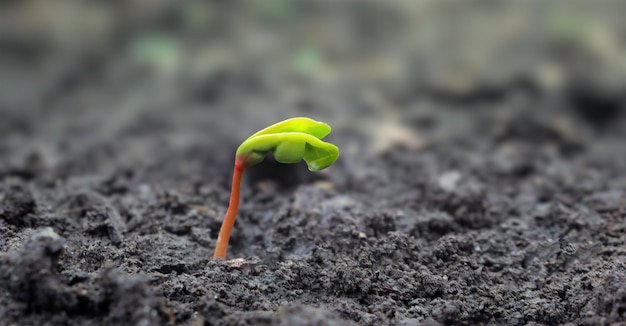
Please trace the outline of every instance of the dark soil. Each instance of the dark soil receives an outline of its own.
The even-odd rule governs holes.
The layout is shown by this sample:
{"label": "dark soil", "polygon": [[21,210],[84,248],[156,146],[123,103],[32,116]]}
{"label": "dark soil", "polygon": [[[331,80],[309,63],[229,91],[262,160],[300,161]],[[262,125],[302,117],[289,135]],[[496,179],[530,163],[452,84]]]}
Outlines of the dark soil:
{"label": "dark soil", "polygon": [[[367,155],[349,150],[352,136],[340,127],[335,128],[333,139],[343,150],[341,159],[325,173],[311,175],[305,168],[268,163],[251,169],[230,248],[228,261],[212,260],[212,250],[228,198],[234,136],[200,137],[174,145],[160,128],[143,126],[145,119],[136,120],[136,127],[145,129],[140,136],[117,134],[98,144],[83,145],[84,139],[65,139],[69,134],[49,135],[36,128],[19,138],[17,130],[9,129],[16,146],[4,138],[5,153],[2,157],[0,223],[2,238],[0,315],[5,322],[23,324],[198,324],[294,325],[299,324],[414,324],[431,320],[446,324],[607,323],[623,321],[626,313],[625,188],[626,154],[621,136],[612,132],[563,134],[551,124],[554,120],[535,119],[533,115],[504,114],[502,120],[463,110],[439,109],[437,114],[460,115],[476,128],[462,137],[431,142],[416,150],[395,145],[378,154]],[[44,149],[30,149],[33,142],[47,139],[70,142],[80,150],[64,150],[60,143]],[[35,169],[15,158],[42,160]],[[59,155],[57,164],[48,166],[46,155]],[[572,131],[589,127],[583,121]],[[191,112],[175,111],[179,118]],[[40,124],[34,116],[28,122]]]}
{"label": "dark soil", "polygon": [[[495,88],[478,83],[474,90],[460,95],[442,86],[426,86],[411,80],[381,85],[377,93],[388,105],[381,111],[352,88],[314,87],[289,80],[277,88],[256,79],[255,70],[236,73],[228,70],[201,80],[185,80],[163,92],[151,77],[133,77],[135,72],[93,77],[91,69],[75,68],[76,86],[31,84],[30,95],[12,103],[7,97],[0,108],[0,325],[485,325],[565,324],[588,325],[622,324],[626,318],[626,117],[623,97],[569,87],[556,96],[531,81],[520,87],[515,76]],[[319,173],[308,172],[305,165],[282,165],[269,160],[246,171],[241,205],[226,261],[212,259],[215,240],[228,202],[234,151],[244,137],[271,123],[300,114],[313,117],[334,126],[329,140],[339,146],[342,155],[334,166]],[[127,71],[123,59],[112,55],[101,59],[109,70]],[[302,95],[292,102],[284,100],[293,87]],[[144,94],[143,105],[132,107],[133,94]],[[49,78],[65,81],[67,71]]]}

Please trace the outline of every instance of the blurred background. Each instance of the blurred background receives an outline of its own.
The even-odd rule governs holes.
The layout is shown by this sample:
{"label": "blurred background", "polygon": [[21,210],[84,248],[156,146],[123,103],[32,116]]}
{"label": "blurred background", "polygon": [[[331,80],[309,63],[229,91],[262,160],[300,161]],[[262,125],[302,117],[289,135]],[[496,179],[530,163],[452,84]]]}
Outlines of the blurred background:
{"label": "blurred background", "polygon": [[[467,135],[496,124],[500,115],[514,116],[501,128],[509,128],[517,118],[536,117],[566,137],[623,130],[624,91],[626,87],[626,20],[622,19],[626,3],[618,1],[364,1],[286,1],[280,0],[236,1],[192,1],[140,0],[132,1],[0,0],[0,133],[4,138],[0,152],[16,154],[23,145],[20,135],[46,135],[28,144],[48,161],[55,161],[54,153],[46,153],[49,142],[63,143],[68,135],[91,145],[118,135],[139,134],[149,131],[169,132],[168,141],[185,143],[196,131],[200,137],[224,137],[232,147],[257,128],[288,117],[303,115],[326,120],[338,130],[359,151],[357,139],[373,140],[375,151],[393,144],[417,148],[426,141]],[[471,117],[482,114],[496,119],[474,124]],[[72,147],[72,140],[61,145]]]}

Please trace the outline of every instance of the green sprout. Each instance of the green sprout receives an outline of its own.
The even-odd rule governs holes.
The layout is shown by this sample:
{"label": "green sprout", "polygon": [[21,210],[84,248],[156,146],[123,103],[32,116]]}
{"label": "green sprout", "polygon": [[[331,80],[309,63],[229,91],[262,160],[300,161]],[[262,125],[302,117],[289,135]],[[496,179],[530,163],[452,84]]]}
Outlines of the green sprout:
{"label": "green sprout", "polygon": [[302,117],[298,117],[282,121],[259,131],[248,138],[240,145],[236,152],[230,200],[228,208],[223,221],[217,241],[214,257],[224,259],[226,255],[229,239],[237,214],[240,198],[240,186],[243,173],[247,167],[262,162],[268,153],[273,152],[274,159],[281,163],[296,163],[304,159],[310,171],[319,171],[331,165],[337,160],[339,153],[337,146],[321,140],[331,132],[331,127],[325,123]]}

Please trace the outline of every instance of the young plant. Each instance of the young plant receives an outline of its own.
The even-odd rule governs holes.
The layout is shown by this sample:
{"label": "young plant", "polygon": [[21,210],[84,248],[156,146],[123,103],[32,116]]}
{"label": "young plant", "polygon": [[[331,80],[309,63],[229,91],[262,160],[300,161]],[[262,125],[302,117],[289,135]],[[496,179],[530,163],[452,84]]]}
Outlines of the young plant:
{"label": "young plant", "polygon": [[333,164],[339,156],[339,149],[334,145],[321,140],[331,132],[330,125],[307,118],[299,117],[282,121],[257,132],[245,140],[238,148],[236,152],[230,200],[228,208],[223,221],[217,241],[214,257],[225,259],[230,235],[235,221],[240,199],[240,186],[243,173],[246,168],[263,161],[268,152],[273,152],[274,159],[281,163],[296,163],[302,160],[306,162],[310,171],[319,171]]}

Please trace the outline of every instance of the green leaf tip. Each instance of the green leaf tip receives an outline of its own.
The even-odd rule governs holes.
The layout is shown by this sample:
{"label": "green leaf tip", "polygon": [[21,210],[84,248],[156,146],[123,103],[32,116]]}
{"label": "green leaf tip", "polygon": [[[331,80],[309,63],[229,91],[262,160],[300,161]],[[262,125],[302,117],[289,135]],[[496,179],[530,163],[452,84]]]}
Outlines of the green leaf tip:
{"label": "green leaf tip", "polygon": [[302,160],[306,162],[310,171],[319,171],[333,164],[337,159],[339,155],[338,147],[333,144],[325,142],[321,140],[330,133],[331,128],[328,124],[303,117],[298,117],[279,122],[255,133],[244,141],[237,150],[236,155],[245,159],[247,165],[253,165],[263,161],[268,152],[273,152],[274,158],[281,163],[296,163]]}

